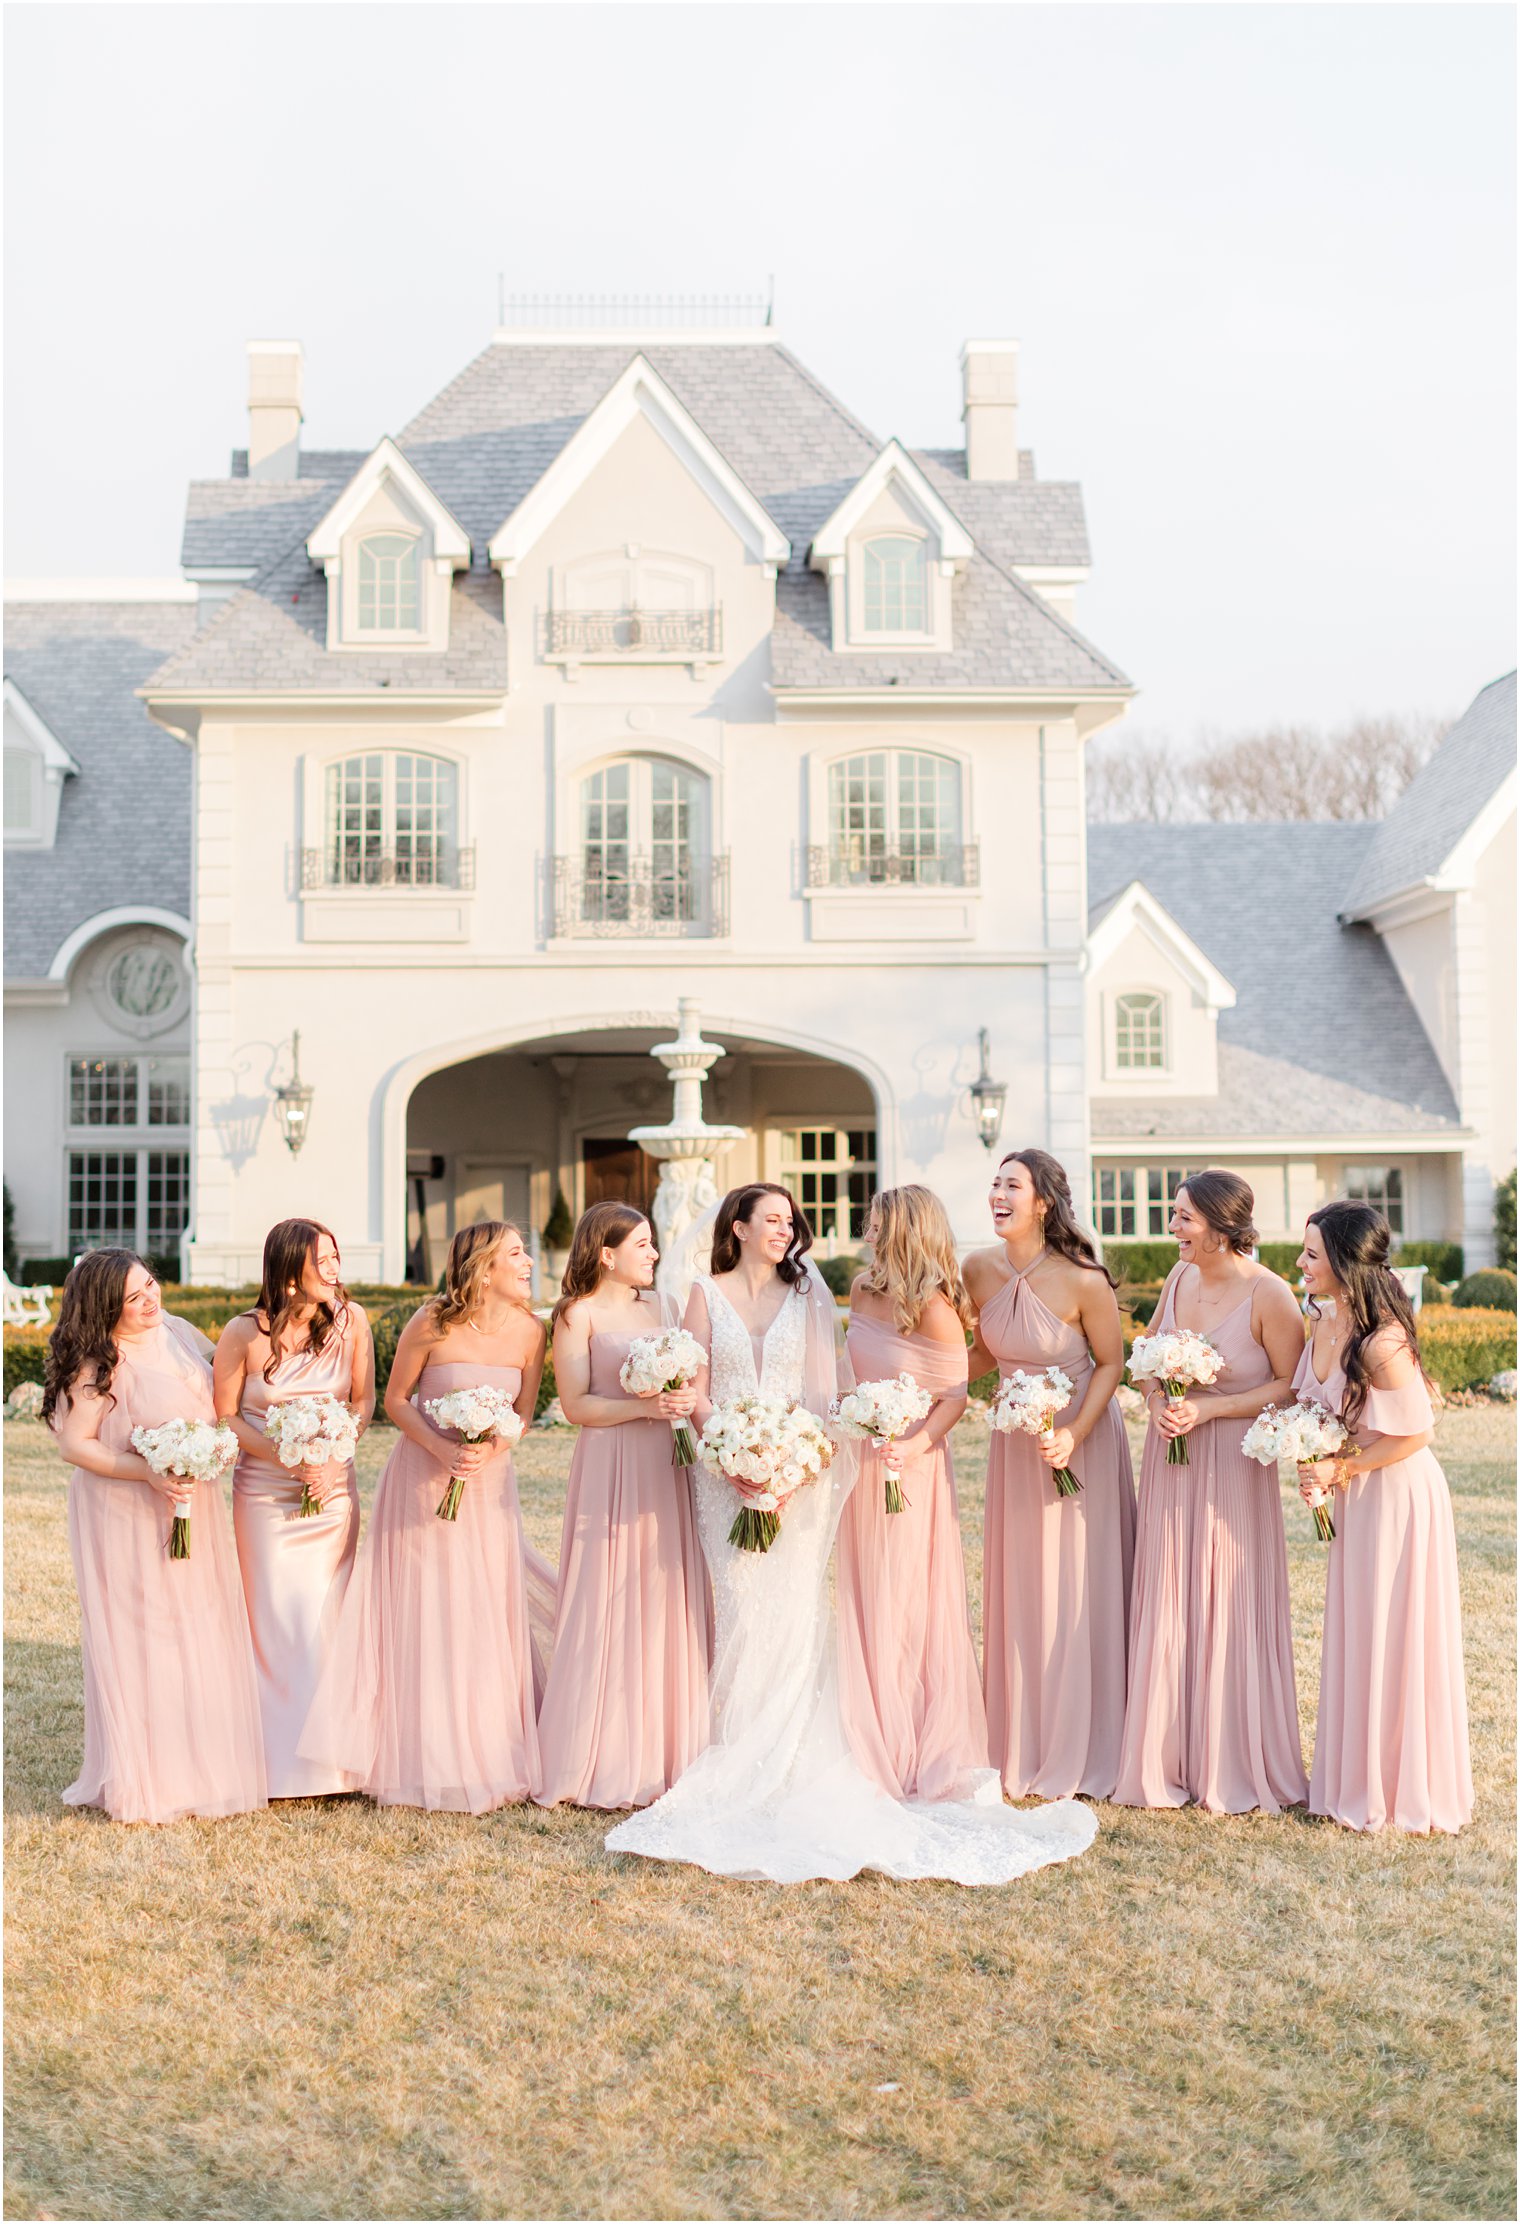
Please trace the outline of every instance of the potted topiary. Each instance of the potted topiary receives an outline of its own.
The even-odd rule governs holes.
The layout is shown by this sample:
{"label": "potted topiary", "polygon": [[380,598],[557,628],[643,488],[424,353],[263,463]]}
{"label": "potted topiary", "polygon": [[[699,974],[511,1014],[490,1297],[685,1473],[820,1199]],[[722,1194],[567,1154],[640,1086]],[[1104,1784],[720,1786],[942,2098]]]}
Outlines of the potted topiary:
{"label": "potted topiary", "polygon": [[547,1294],[556,1298],[567,1262],[574,1231],[574,1220],[562,1187],[557,1184],[550,1213],[541,1233],[544,1250],[543,1273]]}

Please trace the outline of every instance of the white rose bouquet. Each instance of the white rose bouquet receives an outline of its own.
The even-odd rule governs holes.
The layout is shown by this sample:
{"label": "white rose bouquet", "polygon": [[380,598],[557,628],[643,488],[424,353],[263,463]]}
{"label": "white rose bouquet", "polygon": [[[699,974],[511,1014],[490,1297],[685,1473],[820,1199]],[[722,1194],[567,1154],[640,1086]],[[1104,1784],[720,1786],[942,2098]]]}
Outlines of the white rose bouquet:
{"label": "white rose bouquet", "polygon": [[[130,1442],[159,1476],[179,1476],[198,1483],[215,1481],[236,1458],[239,1440],[229,1425],[197,1419],[178,1418],[154,1427],[139,1426],[133,1429]],[[168,1554],[171,1559],[189,1559],[192,1499],[188,1496],[174,1501]]]}
{"label": "white rose bouquet", "polygon": [[[1180,1399],[1189,1387],[1212,1385],[1225,1365],[1224,1355],[1199,1332],[1176,1329],[1135,1339],[1130,1356],[1129,1371],[1134,1382],[1160,1381],[1169,1398]],[[1191,1464],[1186,1436],[1176,1436],[1168,1441],[1167,1464]]]}
{"label": "white rose bouquet", "polygon": [[[1046,1438],[1053,1434],[1055,1415],[1065,1407],[1073,1393],[1073,1382],[1060,1368],[1052,1366],[1040,1374],[1032,1375],[1016,1369],[1002,1384],[992,1407],[991,1426],[1001,1433],[1025,1433]],[[1078,1495],[1083,1486],[1068,1467],[1054,1469],[1053,1480],[1059,1497]]]}
{"label": "white rose bouquet", "polygon": [[[266,1434],[275,1446],[281,1464],[289,1468],[351,1461],[355,1456],[359,1427],[348,1407],[335,1397],[326,1394],[294,1397],[271,1405],[265,1421]],[[297,1516],[308,1517],[322,1510],[305,1484]]]}
{"label": "white rose bouquet", "polygon": [[[456,1390],[424,1402],[424,1410],[439,1428],[454,1430],[466,1444],[479,1444],[493,1438],[514,1446],[524,1434],[524,1424],[507,1392],[495,1385],[481,1385]],[[451,1474],[446,1492],[436,1510],[438,1518],[456,1521],[466,1478]]]}
{"label": "white rose bouquet", "polygon": [[800,1406],[751,1394],[713,1408],[702,1431],[700,1450],[705,1460],[729,1478],[742,1502],[727,1541],[742,1550],[768,1551],[779,1531],[781,1508],[796,1490],[820,1478],[833,1460],[835,1446],[817,1417]]}
{"label": "white rose bouquet", "polygon": [[[620,1384],[634,1396],[649,1396],[676,1390],[692,1382],[706,1363],[707,1354],[696,1338],[682,1328],[673,1328],[634,1339],[620,1371]],[[676,1465],[689,1468],[697,1462],[697,1445],[689,1424],[684,1420],[672,1422]]]}
{"label": "white rose bouquet", "polygon": [[898,1377],[863,1383],[831,1401],[830,1418],[839,1436],[871,1442],[876,1450],[885,1452],[885,1507],[888,1514],[900,1513],[906,1504],[901,1491],[901,1465],[894,1455],[893,1445],[928,1415],[934,1402],[932,1395],[920,1387],[909,1373],[901,1372]]}
{"label": "white rose bouquet", "polygon": [[[1341,1421],[1315,1400],[1305,1400],[1279,1410],[1269,1404],[1255,1419],[1240,1442],[1244,1455],[1267,1466],[1280,1462],[1311,1463],[1357,1449],[1348,1443],[1348,1433]],[[1332,1542],[1336,1533],[1330,1509],[1331,1491],[1316,1482],[1307,1501],[1313,1513],[1316,1532],[1322,1542]]]}

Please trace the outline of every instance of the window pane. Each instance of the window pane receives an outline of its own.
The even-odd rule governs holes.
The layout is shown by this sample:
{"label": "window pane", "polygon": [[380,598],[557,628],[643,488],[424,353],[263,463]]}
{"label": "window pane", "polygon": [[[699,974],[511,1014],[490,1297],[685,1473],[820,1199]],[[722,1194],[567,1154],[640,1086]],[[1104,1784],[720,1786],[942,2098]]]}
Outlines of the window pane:
{"label": "window pane", "polygon": [[798,1199],[819,1237],[857,1239],[863,1235],[869,1204],[877,1182],[875,1129],[844,1131],[822,1126],[783,1132],[780,1137],[781,1180]]}
{"label": "window pane", "polygon": [[1128,993],[1117,997],[1115,1004],[1115,1062],[1119,1069],[1155,1070],[1164,1067],[1164,1001],[1160,995],[1145,993]]}
{"label": "window pane", "polygon": [[4,752],[3,822],[6,833],[25,834],[36,831],[38,823],[37,801],[39,760],[29,750],[6,748]]}
{"label": "window pane", "polygon": [[136,1247],[138,1243],[137,1220],[137,1153],[74,1152],[69,1154],[68,1245],[71,1252],[106,1246]]}
{"label": "window pane", "polygon": [[147,1121],[149,1126],[174,1126],[187,1124],[189,1119],[189,1060],[180,1058],[163,1058],[147,1060]]}
{"label": "window pane", "polygon": [[146,1156],[146,1249],[150,1255],[162,1256],[173,1253],[188,1221],[189,1201],[189,1153],[182,1151],[148,1151]]}
{"label": "window pane", "polygon": [[74,1059],[69,1064],[71,1126],[134,1126],[138,1120],[138,1067],[136,1059]]}
{"label": "window pane", "polygon": [[864,553],[864,619],[866,631],[925,631],[926,585],[925,543],[908,537],[888,536],[867,543]]}
{"label": "window pane", "polygon": [[416,630],[419,621],[420,591],[420,542],[403,534],[372,535],[359,545],[358,616],[361,630]]}

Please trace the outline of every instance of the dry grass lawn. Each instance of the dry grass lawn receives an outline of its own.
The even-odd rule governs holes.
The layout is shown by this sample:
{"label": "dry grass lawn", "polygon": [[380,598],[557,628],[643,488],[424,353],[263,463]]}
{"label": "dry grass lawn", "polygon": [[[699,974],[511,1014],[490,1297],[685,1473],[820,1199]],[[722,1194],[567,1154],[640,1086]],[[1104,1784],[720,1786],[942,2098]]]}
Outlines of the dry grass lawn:
{"label": "dry grass lawn", "polygon": [[[1513,2217],[1516,2206],[1513,2104],[1514,1476],[1511,1415],[1478,1407],[1447,1412],[1437,1442],[1453,1484],[1461,1552],[1479,1818],[1458,1841],[1365,1840],[1309,1821],[1104,1810],[1091,1854],[997,1893],[865,1879],[780,1890],[607,1857],[596,1816],[509,1810],[479,1821],[313,1801],[230,1822],[127,1829],[59,1805],[81,1754],[80,1674],[61,1469],[36,1424],[7,1424],[7,2214],[64,2217]],[[1312,1738],[1323,1562],[1295,1500],[1289,1522],[1304,1740]],[[540,1432],[520,1459],[531,1534],[554,1554],[569,1438]],[[958,1432],[975,1606],[985,1423]],[[367,1486],[390,1436],[366,1444]]]}

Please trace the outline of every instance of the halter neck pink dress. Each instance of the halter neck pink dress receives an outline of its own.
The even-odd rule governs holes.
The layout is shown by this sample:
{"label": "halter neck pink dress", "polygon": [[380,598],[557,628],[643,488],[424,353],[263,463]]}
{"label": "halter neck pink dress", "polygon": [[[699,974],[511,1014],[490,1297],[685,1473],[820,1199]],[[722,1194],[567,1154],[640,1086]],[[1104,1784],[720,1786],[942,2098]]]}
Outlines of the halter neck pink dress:
{"label": "halter neck pink dress", "polygon": [[[1117,1400],[1113,1400],[1069,1463],[1082,1488],[1077,1496],[1062,1497],[1033,1437],[993,1431],[989,1457],[984,1532],[984,1675],[991,1756],[1012,1796],[1109,1798],[1116,1782],[1126,1696],[1126,1640],[1136,1521],[1132,1463]],[[1004,1378],[1057,1366],[1073,1381],[1073,1397],[1056,1419],[1063,1427],[1079,1411],[1095,1366],[1081,1329],[1061,1319],[1042,1301],[1024,1271],[1016,1270],[980,1313],[980,1336]]]}
{"label": "halter neck pink dress", "polygon": [[[531,1640],[526,1559],[512,1452],[505,1444],[464,1487],[456,1521],[441,1520],[436,1512],[448,1484],[449,1463],[399,1434],[378,1484],[369,1527],[299,1747],[301,1761],[384,1804],[480,1814],[530,1797],[539,1776],[535,1705],[542,1674]],[[413,1395],[414,1404],[487,1383],[516,1398],[523,1379],[517,1367],[428,1360]]]}
{"label": "halter neck pink dress", "polygon": [[[318,1796],[349,1789],[340,1772],[299,1757],[299,1740],[330,1648],[354,1563],[360,1525],[355,1467],[349,1462],[343,1488],[332,1493],[320,1513],[299,1517],[302,1486],[271,1446],[266,1454],[240,1453],[232,1482],[234,1526],[256,1662],[270,1798]],[[345,1310],[318,1354],[304,1349],[281,1357],[270,1381],[251,1363],[245,1378],[239,1417],[261,1431],[271,1405],[290,1398],[327,1394],[347,1403],[352,1393],[356,1336],[369,1337],[368,1323]]]}
{"label": "halter neck pink dress", "polygon": [[[1217,1812],[1278,1811],[1307,1799],[1299,1731],[1284,1524],[1277,1473],[1241,1453],[1248,1419],[1205,1420],[1189,1434],[1190,1465],[1167,1465],[1167,1441],[1151,1422],[1143,1453],[1130,1633],[1130,1685],[1115,1803],[1135,1806],[1180,1806],[1192,1801]],[[1227,1362],[1212,1387],[1222,1394],[1240,1393],[1271,1380],[1271,1362],[1251,1331],[1255,1279],[1234,1309],[1205,1332]],[[1151,1329],[1156,1334],[1174,1327],[1177,1273],[1172,1271]]]}
{"label": "halter neck pink dress", "polygon": [[[635,1417],[618,1424],[581,1428],[570,1470],[560,1552],[560,1598],[552,1662],[539,1720],[542,1772],[539,1802],[609,1810],[647,1806],[667,1791],[708,1743],[709,1594],[705,1563],[697,1535],[689,1471],[674,1465],[672,1424],[656,1417]],[[630,1333],[595,1331],[590,1338],[590,1394],[610,1398],[625,1396],[618,1375],[636,1334],[657,1333],[661,1322],[651,1309],[649,1328]]]}
{"label": "halter neck pink dress", "polygon": [[[114,1480],[75,1468],[67,1494],[69,1538],[80,1603],[84,1681],[85,1750],[80,1776],[61,1796],[71,1806],[100,1806],[117,1821],[167,1823],[186,1816],[224,1816],[265,1806],[265,1771],[248,1622],[220,1483],[191,1484],[190,1557],[169,1559],[172,1504],[144,1480]],[[179,1418],[214,1421],[211,1370],[188,1323],[166,1315],[149,1337],[122,1341],[98,1437],[114,1453],[131,1449],[131,1431]]]}
{"label": "halter neck pink dress", "polygon": [[[943,1799],[969,1796],[980,1776],[990,1784],[986,1720],[968,1611],[965,1568],[951,1450],[947,1439],[923,1450],[899,1446],[904,1508],[891,1516],[885,1510],[884,1455],[862,1444],[860,1472],[841,1517],[835,1553],[840,1706],[847,1739],[859,1766],[894,1798]],[[848,1328],[847,1349],[856,1382],[878,1381],[905,1372],[935,1397],[966,1386],[966,1352],[855,1313]]]}
{"label": "halter neck pink dress", "polygon": [[[1472,1818],[1473,1804],[1455,1533],[1449,1490],[1435,1453],[1426,1446],[1407,1459],[1354,1477],[1331,1501],[1336,1534],[1329,1546],[1318,1723],[1310,1785],[1309,1809],[1353,1829],[1458,1832]],[[1435,1422],[1429,1392],[1419,1378],[1402,1389],[1371,1389],[1353,1433],[1363,1451],[1383,1437],[1424,1434]],[[1341,1413],[1347,1383],[1339,1360],[1323,1384],[1315,1374],[1311,1342],[1295,1376],[1294,1394]]]}

